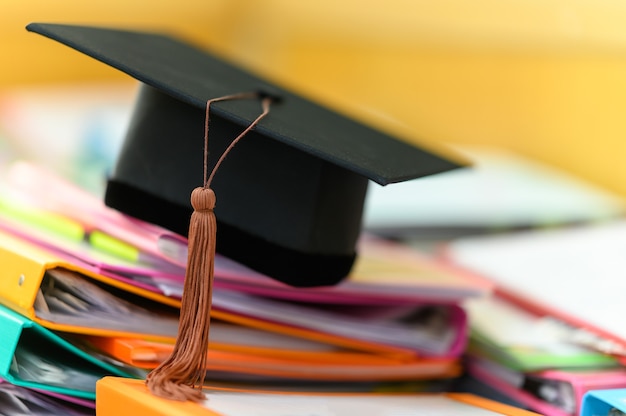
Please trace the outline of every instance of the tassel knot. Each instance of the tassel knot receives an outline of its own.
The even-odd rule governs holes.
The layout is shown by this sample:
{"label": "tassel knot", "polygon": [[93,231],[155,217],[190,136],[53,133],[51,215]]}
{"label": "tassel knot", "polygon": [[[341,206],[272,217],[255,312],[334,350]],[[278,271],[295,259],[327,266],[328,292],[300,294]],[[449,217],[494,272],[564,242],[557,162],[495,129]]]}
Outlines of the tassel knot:
{"label": "tassel knot", "polygon": [[216,200],[214,192],[210,188],[202,187],[198,187],[193,190],[191,196],[191,204],[195,211],[199,212],[206,211],[211,211],[214,209]]}

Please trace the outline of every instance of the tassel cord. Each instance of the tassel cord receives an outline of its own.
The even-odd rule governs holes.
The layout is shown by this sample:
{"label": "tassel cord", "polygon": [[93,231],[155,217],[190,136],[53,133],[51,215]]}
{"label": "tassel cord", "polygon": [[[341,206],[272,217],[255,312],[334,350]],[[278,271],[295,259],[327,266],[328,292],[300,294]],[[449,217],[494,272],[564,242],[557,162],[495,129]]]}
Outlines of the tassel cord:
{"label": "tassel cord", "polygon": [[208,179],[209,180],[205,180],[205,188],[209,188],[215,174],[217,170],[228,154],[237,143],[250,131],[269,113],[271,100],[269,97],[265,97],[262,101],[262,112],[240,135],[235,138],[224,152],[216,163]]}
{"label": "tassel cord", "polygon": [[208,101],[205,122],[205,146],[204,177],[203,186],[192,190],[191,203],[194,210],[191,217],[188,238],[189,246],[188,257],[177,338],[172,354],[147,376],[146,383],[153,395],[180,401],[201,401],[206,398],[201,389],[205,378],[208,347],[216,239],[216,220],[213,210],[215,206],[215,194],[209,187],[218,168],[235,145],[269,113],[271,99],[267,97],[262,100],[262,112],[240,135],[235,138],[221,156],[207,179],[209,109],[212,102],[228,99],[248,98],[251,94],[236,94]]}

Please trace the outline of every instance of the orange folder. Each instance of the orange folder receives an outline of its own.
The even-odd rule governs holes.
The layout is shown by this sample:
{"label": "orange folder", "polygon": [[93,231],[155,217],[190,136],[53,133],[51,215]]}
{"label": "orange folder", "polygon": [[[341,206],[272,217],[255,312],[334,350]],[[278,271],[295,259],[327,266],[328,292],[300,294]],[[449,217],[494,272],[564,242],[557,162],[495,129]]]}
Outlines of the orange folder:
{"label": "orange folder", "polygon": [[[292,350],[276,348],[237,346],[211,343],[207,358],[208,378],[212,372],[223,372],[231,374],[248,375],[276,378],[327,381],[388,381],[447,378],[459,376],[461,371],[459,360],[454,358],[402,358],[330,348],[303,350]],[[133,366],[146,369],[153,369],[169,356],[174,345],[143,340],[102,337],[89,337],[89,343],[120,361]]]}
{"label": "orange folder", "polygon": [[[0,303],[49,329],[73,333],[109,336],[117,336],[138,337],[145,336],[145,333],[95,327],[91,324],[77,324],[71,320],[41,318],[42,312],[37,310],[36,305],[46,276],[50,271],[76,273],[86,282],[95,283],[101,287],[106,287],[115,292],[124,293],[134,298],[140,298],[160,309],[168,310],[171,315],[176,316],[180,302],[162,295],[140,288],[100,274],[95,270],[77,261],[73,262],[64,260],[52,253],[29,242],[4,232],[0,231],[0,264],[2,264],[2,279],[0,279]],[[155,335],[155,338],[166,340],[175,338],[175,333],[172,337]]]}
{"label": "orange folder", "polygon": [[487,416],[497,414],[517,416],[530,416],[538,414],[469,394],[459,393],[431,394],[369,393],[305,393],[245,390],[205,387],[208,400],[203,403],[173,401],[153,396],[142,381],[110,377],[106,377],[97,382],[96,403],[96,411],[99,416],[116,416],[123,414],[154,416],[266,416],[280,414],[299,416],[330,414],[338,416],[361,414],[383,414],[384,410],[403,415],[438,414],[452,414],[460,416]]}

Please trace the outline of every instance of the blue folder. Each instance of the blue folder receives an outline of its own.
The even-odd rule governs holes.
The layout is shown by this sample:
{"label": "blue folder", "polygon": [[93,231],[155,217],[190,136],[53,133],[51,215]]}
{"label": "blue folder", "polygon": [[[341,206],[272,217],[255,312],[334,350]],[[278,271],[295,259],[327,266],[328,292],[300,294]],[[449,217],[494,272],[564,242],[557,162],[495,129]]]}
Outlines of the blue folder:
{"label": "blue folder", "polygon": [[86,399],[95,400],[95,382],[106,375],[115,375],[125,377],[134,377],[131,372],[107,362],[82,350],[60,336],[10,309],[0,305],[0,377],[17,386],[39,389]]}
{"label": "blue folder", "polygon": [[609,416],[626,414],[626,389],[608,389],[606,390],[593,390],[588,392],[584,395],[580,415],[583,416],[595,416],[604,415]]}

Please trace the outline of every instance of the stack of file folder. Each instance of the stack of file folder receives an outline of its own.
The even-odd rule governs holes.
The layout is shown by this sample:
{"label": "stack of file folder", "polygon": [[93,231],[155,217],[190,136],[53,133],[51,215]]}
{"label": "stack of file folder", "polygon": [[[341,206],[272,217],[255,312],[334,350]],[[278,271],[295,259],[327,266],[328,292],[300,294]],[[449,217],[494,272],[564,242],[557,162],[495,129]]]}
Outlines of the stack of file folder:
{"label": "stack of file folder", "polygon": [[[5,337],[0,350],[0,375],[15,388],[36,389],[37,395],[23,394],[28,401],[65,399],[65,406],[88,409],[95,398],[96,381],[107,375],[141,379],[170,354],[176,336],[187,244],[184,238],[155,226],[125,216],[105,206],[97,198],[32,165],[17,162],[9,171],[0,203],[0,261],[3,265],[0,283],[0,326]],[[491,287],[403,246],[365,236],[360,243],[360,258],[349,278],[334,287],[295,288],[276,281],[221,256],[216,259],[210,343],[207,364],[209,382],[312,383],[322,390],[344,383],[344,389],[352,389],[360,383],[370,389],[375,383],[450,379],[461,374],[461,359],[468,337],[467,316],[460,304],[468,298],[484,296]],[[45,182],[45,189],[31,192]]]}
{"label": "stack of file folder", "polygon": [[609,222],[554,229],[534,230],[495,236],[465,237],[449,243],[443,251],[443,256],[456,267],[494,284],[492,295],[481,299],[470,299],[464,304],[471,323],[467,368],[473,376],[528,407],[545,415],[560,416],[584,414],[608,414],[608,407],[605,413],[588,413],[582,409],[585,397],[595,390],[626,389],[626,339],[623,322],[624,306],[622,299],[624,287],[623,271],[626,265],[622,251],[626,240],[626,225],[622,219]]}

